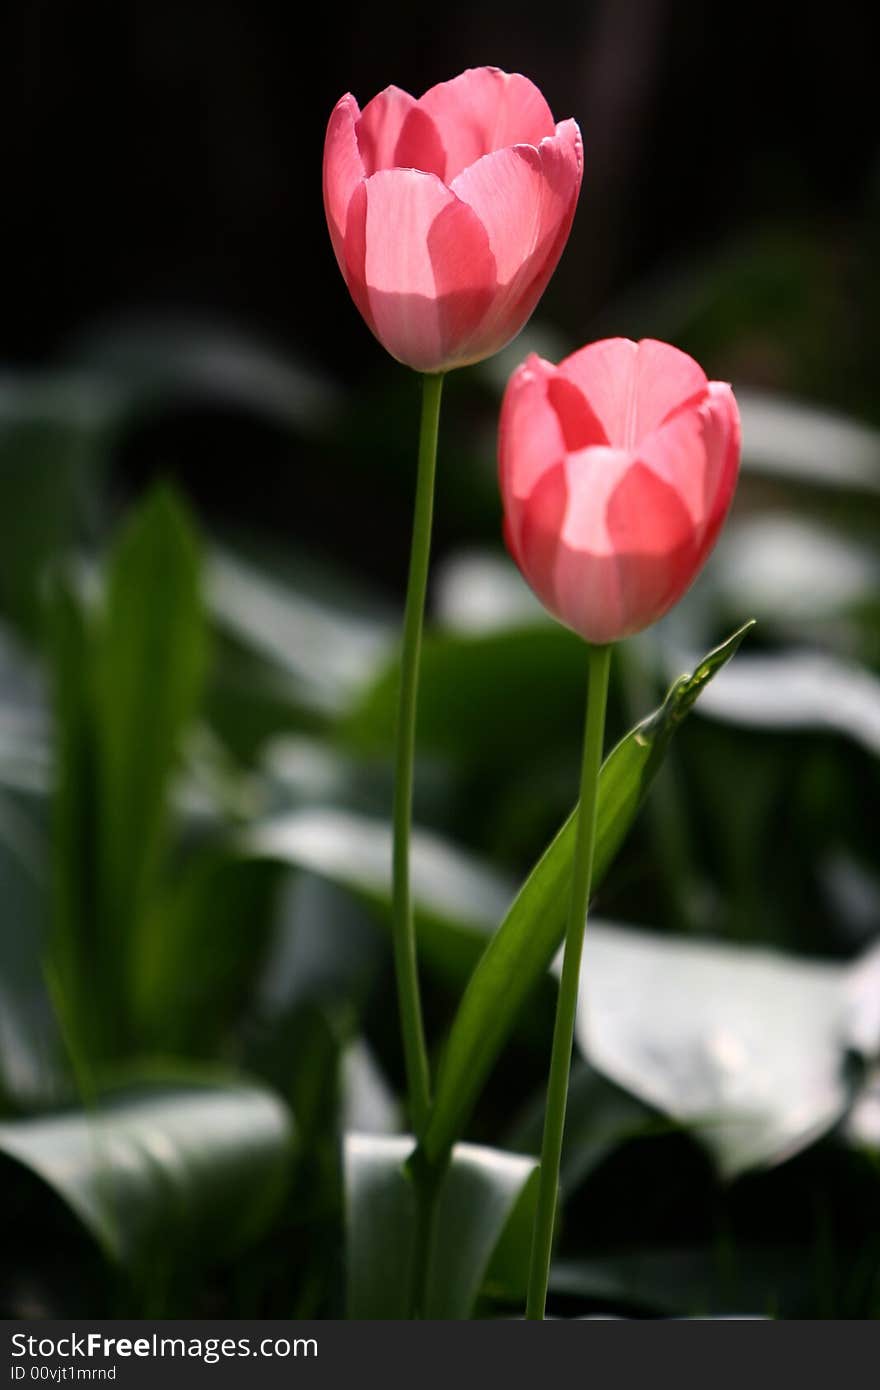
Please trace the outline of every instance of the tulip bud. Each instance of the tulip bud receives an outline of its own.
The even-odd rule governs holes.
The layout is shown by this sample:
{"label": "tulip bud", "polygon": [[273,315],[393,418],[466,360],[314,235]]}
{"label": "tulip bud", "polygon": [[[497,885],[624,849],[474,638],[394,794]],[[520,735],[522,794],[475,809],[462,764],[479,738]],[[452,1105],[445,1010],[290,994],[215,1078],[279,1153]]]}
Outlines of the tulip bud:
{"label": "tulip bud", "polygon": [[505,536],[511,555],[542,602],[557,618],[591,643],[604,644],[637,633],[664,615],[685,593],[708,557],[728,511],[737,481],[740,449],[739,412],[730,386],[708,380],[695,360],[670,345],[652,340],[609,339],[587,346],[555,366],[533,355],[512,374],[503,401],[499,441],[499,460]]}
{"label": "tulip bud", "polygon": [[394,86],[380,93],[361,112],[353,95],[342,96],[331,115],[325,143],[323,177],[325,210],[335,255],[356,305],[375,336],[396,359],[421,372],[440,372],[491,357],[518,333],[531,315],[557,264],[569,234],[582,178],[582,147],[579,129],[572,119],[556,124],[540,91],[524,76],[478,67],[433,88],[418,100]]}

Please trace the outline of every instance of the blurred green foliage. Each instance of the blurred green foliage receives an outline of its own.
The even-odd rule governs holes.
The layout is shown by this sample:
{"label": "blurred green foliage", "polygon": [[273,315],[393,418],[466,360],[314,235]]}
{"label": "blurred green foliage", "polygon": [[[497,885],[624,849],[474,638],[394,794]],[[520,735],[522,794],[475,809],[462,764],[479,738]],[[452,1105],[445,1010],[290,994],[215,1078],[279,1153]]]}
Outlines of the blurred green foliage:
{"label": "blurred green foliage", "polygon": [[[90,339],[62,370],[6,381],[0,405],[0,1168],[4,1180],[0,1304],[5,1315],[397,1316],[412,1234],[402,1081],[387,934],[391,726],[395,686],[396,600],[379,586],[396,573],[393,547],[366,579],[343,562],[334,522],[342,497],[363,531],[367,504],[400,516],[402,552],[412,474],[401,373],[361,400],[233,335],[185,325],[141,325]],[[880,614],[876,563],[880,438],[862,422],[767,392],[743,392],[746,466],[734,514],[711,566],[676,613],[617,660],[609,724],[615,740],[658,708],[607,765],[609,843],[585,955],[584,997],[564,1165],[564,1210],[551,1296],[556,1314],[872,1317],[880,1313],[880,1140],[876,1096],[880,1043],[880,887],[875,836],[880,745]],[[552,957],[565,907],[565,830],[519,896],[517,892],[574,801],[584,674],[580,645],[538,611],[497,542],[492,437],[502,362],[453,383],[441,443],[438,549],[422,688],[413,873],[430,1041],[440,1077],[439,1146],[460,1140],[444,1197],[449,1231],[469,1233],[438,1250],[430,1299],[439,1316],[518,1312],[552,1019]],[[209,425],[221,407],[283,443],[313,508],[334,495],[318,554],[201,520],[167,481],[120,509],[114,479],[120,453],[186,406]],[[711,674],[687,722],[688,686],[660,705],[671,682],[755,611],[760,624],[728,668]],[[742,299],[734,273],[690,312],[692,345]],[[651,795],[616,857],[650,779]]]}

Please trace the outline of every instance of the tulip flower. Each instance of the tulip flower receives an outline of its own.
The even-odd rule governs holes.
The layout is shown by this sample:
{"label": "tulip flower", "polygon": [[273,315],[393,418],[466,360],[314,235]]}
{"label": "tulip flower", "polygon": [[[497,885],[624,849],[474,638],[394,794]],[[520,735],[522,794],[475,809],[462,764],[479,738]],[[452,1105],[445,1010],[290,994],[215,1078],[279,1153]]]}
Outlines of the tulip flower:
{"label": "tulip flower", "polygon": [[665,614],[682,596],[701,569],[714,544],[730,504],[737,479],[740,445],[739,415],[730,386],[708,380],[696,361],[672,346],[652,340],[609,339],[585,347],[555,366],[533,355],[511,376],[502,408],[499,456],[506,542],[515,561],[545,606],[559,619],[591,643],[605,644],[638,632]]}
{"label": "tulip flower", "polygon": [[556,124],[543,95],[526,77],[478,67],[434,87],[418,100],[393,85],[374,97],[361,112],[353,95],[342,96],[330,118],[325,144],[323,176],[325,209],[334,251],[354,302],[377,339],[399,361],[423,373],[437,373],[484,359],[498,351],[522,329],[544,290],[568,239],[582,177],[582,149],[579,129],[572,119]]}
{"label": "tulip flower", "polygon": [[499,465],[506,541],[515,561],[548,610],[588,641],[588,692],[568,921],[551,1058],[526,1312],[527,1318],[542,1320],[546,1303],[581,959],[593,870],[599,785],[612,642],[646,628],[680,599],[706,560],[730,506],[738,473],[740,445],[739,413],[729,385],[708,381],[701,367],[686,354],[660,341],[612,339],[589,345],[555,366],[533,355],[511,376],[503,403],[499,437]]}
{"label": "tulip flower", "polygon": [[401,656],[401,675],[395,750],[392,887],[392,937],[411,1119],[418,1134],[426,1122],[431,1090],[420,998],[410,884],[409,855],[419,663],[428,572],[440,403],[444,372],[492,356],[520,331],[533,311],[561,255],[571,227],[582,176],[582,147],[578,126],[570,119],[557,125],[542,94],[526,77],[481,67],[434,87],[418,99],[392,85],[360,109],[353,95],[343,95],[331,114],[325,141],[323,169],[324,205],[334,253],[355,303],[372,332],[395,359],[423,374],[423,396],[415,506]]}

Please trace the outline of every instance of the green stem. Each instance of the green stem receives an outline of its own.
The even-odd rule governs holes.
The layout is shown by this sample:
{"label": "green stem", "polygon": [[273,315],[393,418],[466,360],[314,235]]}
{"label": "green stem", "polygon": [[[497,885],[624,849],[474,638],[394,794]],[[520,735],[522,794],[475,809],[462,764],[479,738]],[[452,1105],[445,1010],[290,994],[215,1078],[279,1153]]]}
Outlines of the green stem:
{"label": "green stem", "polygon": [[574,854],[570,910],[558,998],[547,1093],[538,1196],[532,1247],[526,1310],[526,1319],[543,1320],[545,1311],[558,1192],[560,1166],[582,952],[591,885],[594,853],[599,774],[601,766],[611,653],[611,646],[589,647],[589,680],[581,775],[579,809]]}
{"label": "green stem", "polygon": [[410,836],[412,807],[418,679],[429,562],[442,375],[424,375],[416,493],[401,658],[401,676],[395,742],[395,771],[393,809],[392,923],[394,959],[411,1120],[417,1135],[421,1133],[427,1118],[430,1101],[430,1077],[420,997],[410,882]]}
{"label": "green stem", "polygon": [[411,1175],[414,1182],[416,1206],[416,1221],[412,1281],[410,1293],[410,1317],[414,1319],[425,1319],[427,1315],[427,1297],[436,1231],[440,1191],[445,1175],[446,1165],[438,1168],[416,1167]]}

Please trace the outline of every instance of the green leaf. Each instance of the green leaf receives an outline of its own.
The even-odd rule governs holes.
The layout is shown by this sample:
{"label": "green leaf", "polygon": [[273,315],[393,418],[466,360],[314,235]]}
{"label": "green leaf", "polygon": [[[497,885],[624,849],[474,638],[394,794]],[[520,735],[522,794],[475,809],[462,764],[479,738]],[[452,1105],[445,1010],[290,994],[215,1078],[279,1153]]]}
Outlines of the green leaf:
{"label": "green leaf", "polygon": [[880,755],[880,678],[852,662],[817,651],[789,649],[781,653],[744,657],[709,694],[701,706],[701,715],[739,727],[766,730],[825,730],[849,737],[874,756]]}
{"label": "green leaf", "polygon": [[[512,891],[508,882],[479,860],[427,831],[414,831],[411,846],[412,885],[420,940],[427,961],[457,984],[472,966],[481,945],[509,903]],[[344,885],[368,901],[386,908],[391,896],[391,830],[387,823],[350,812],[323,808],[296,812],[253,826],[240,837],[241,851],[259,857],[284,863]]]}
{"label": "green leaf", "polygon": [[278,905],[271,944],[257,980],[252,1007],[256,1019],[269,1030],[300,1009],[319,1005],[343,1013],[365,1002],[385,960],[385,939],[369,914],[342,886],[307,872],[286,875]]}
{"label": "green leaf", "polygon": [[173,1085],[143,1084],[108,1095],[92,1113],[77,1110],[0,1123],[0,1153],[41,1180],[69,1209],[110,1258],[131,1267],[164,1252],[175,1251],[193,1260],[233,1250],[262,1225],[281,1186],[293,1137],[289,1113],[273,1094],[251,1083],[215,1084],[181,1082]]}
{"label": "green leaf", "polygon": [[[292,1103],[303,1148],[311,1152],[314,1136],[324,1135],[338,1168],[338,1138],[343,1129],[398,1132],[397,1106],[365,1042],[355,1039],[358,1022],[387,955],[384,934],[365,908],[340,886],[308,873],[286,874],[274,919],[272,939],[249,1002],[244,1053],[248,1070],[263,1079]],[[277,865],[256,862],[255,868],[277,872]],[[338,1182],[331,1193],[334,1204],[338,1201]]]}
{"label": "green leaf", "polygon": [[696,1133],[713,1155],[725,1178],[788,1158],[841,1120],[854,1096],[854,1079],[846,1062],[854,1052],[869,1058],[880,1049],[880,952],[874,950],[852,965],[799,959],[775,951],[683,940],[592,921],[585,942],[576,1038],[590,1063],[633,1094]]}
{"label": "green leaf", "polygon": [[463,1319],[469,1317],[481,1290],[510,1297],[525,1296],[537,1193],[538,1163],[533,1158],[479,1146],[461,1144],[453,1150],[453,1162],[443,1184],[438,1205],[436,1243],[428,1283],[427,1316],[434,1319]]}
{"label": "green leaf", "polygon": [[[114,971],[104,944],[97,904],[100,896],[97,835],[98,789],[93,679],[95,661],[93,628],[84,606],[67,575],[58,574],[50,591],[49,628],[54,690],[54,791],[52,809],[52,918],[46,963],[65,1030],[74,1053],[96,1054],[105,1050],[105,1035],[116,1031],[113,1015],[119,990],[118,970]],[[100,994],[104,1006],[97,1011],[89,1001],[92,991]]]}
{"label": "green leaf", "polygon": [[[314,715],[336,717],[347,708],[390,649],[394,631],[385,614],[364,603],[363,594],[340,586],[328,573],[302,559],[281,577],[228,550],[214,550],[208,567],[207,602],[217,626],[250,654],[256,654],[275,676],[275,697]],[[263,672],[263,684],[269,683],[267,673]]]}
{"label": "green leaf", "polygon": [[555,1261],[551,1272],[550,1291],[556,1295],[670,1316],[712,1317],[754,1315],[798,1317],[810,1303],[809,1298],[816,1275],[803,1248],[772,1246],[737,1246],[715,1250],[696,1248],[649,1249],[584,1259]]}
{"label": "green leaf", "polygon": [[[201,603],[199,550],[186,513],[170,491],[160,487],[146,500],[123,530],[109,561],[103,604],[90,608],[73,586],[60,580],[56,586],[51,624],[57,734],[54,814],[55,904],[51,953],[52,975],[74,1049],[86,1056],[122,1057],[130,1047],[134,1012],[131,998],[140,973],[146,908],[155,889],[166,844],[171,784],[184,735],[199,699],[205,656],[205,626]],[[93,1007],[96,992],[103,1007]]]}
{"label": "green leaf", "polygon": [[[560,1173],[560,1184],[564,1194],[569,1194],[588,1178],[620,1145],[633,1138],[670,1130],[670,1125],[627,1092],[615,1086],[585,1064],[576,1061],[572,1069],[566,1107],[565,1134]],[[519,1151],[540,1154],[545,1110],[545,1091],[543,1087],[510,1135],[510,1146]]]}
{"label": "green leaf", "polygon": [[[483,1084],[529,994],[548,969],[565,933],[575,826],[574,812],[529,876],[474,971],[454,1021],[439,1074],[432,1113],[423,1142],[430,1161],[440,1159],[461,1132]],[[633,730],[615,748],[602,765],[593,882],[598,884],[612,861],[664,757],[670,738],[710,680],[731,658],[752,625],[748,623],[702,661],[690,676],[682,676],[672,687],[662,706]]]}
{"label": "green leaf", "polygon": [[42,971],[42,964],[48,908],[43,887],[46,877],[45,848],[39,835],[16,807],[0,797],[0,1108],[47,1103],[61,1090],[61,1045]]}
{"label": "green leaf", "polygon": [[362,1037],[356,1037],[343,1053],[341,1072],[341,1116],[344,1129],[362,1134],[390,1135],[399,1134],[402,1116],[400,1104],[366,1040]]}
{"label": "green leaf", "polygon": [[47,795],[49,779],[49,742],[47,704],[42,674],[31,657],[18,644],[4,625],[0,624],[0,789],[41,799]]}
{"label": "green leaf", "polygon": [[[456,1145],[438,1197],[433,1255],[429,1271],[426,1316],[432,1320],[468,1319],[490,1273],[497,1289],[524,1286],[529,1246],[524,1233],[530,1231],[535,1202],[537,1165],[535,1159],[468,1144]],[[416,1207],[415,1191],[406,1163],[414,1148],[410,1137],[352,1134],[346,1138],[345,1163],[348,1244],[347,1259],[348,1317],[358,1319],[399,1319],[408,1317],[412,1281]]]}
{"label": "green leaf", "polygon": [[[561,732],[579,727],[582,712],[585,663],[583,642],[560,625],[544,622],[481,633],[426,633],[420,667],[419,708],[419,746],[458,759],[467,769],[475,765],[510,772],[511,749],[525,746],[536,759],[541,752],[559,747]],[[341,729],[356,747],[372,752],[386,751],[393,735],[400,667],[395,660],[364,694]],[[503,700],[487,698],[487,692],[505,692]]]}
{"label": "green leaf", "polygon": [[156,489],[124,529],[111,559],[99,649],[98,690],[104,888],[108,915],[116,920],[127,918],[150,881],[161,852],[166,825],[169,783],[184,731],[194,713],[201,688],[205,657],[205,628],[200,595],[200,559],[192,526],[179,501],[165,488]]}
{"label": "green leaf", "polygon": [[231,1025],[239,1018],[267,952],[278,888],[279,870],[272,864],[233,857],[217,849],[207,849],[197,855],[154,895],[147,908],[136,976],[133,983],[132,1006],[140,1048],[191,1057],[215,1055]]}

